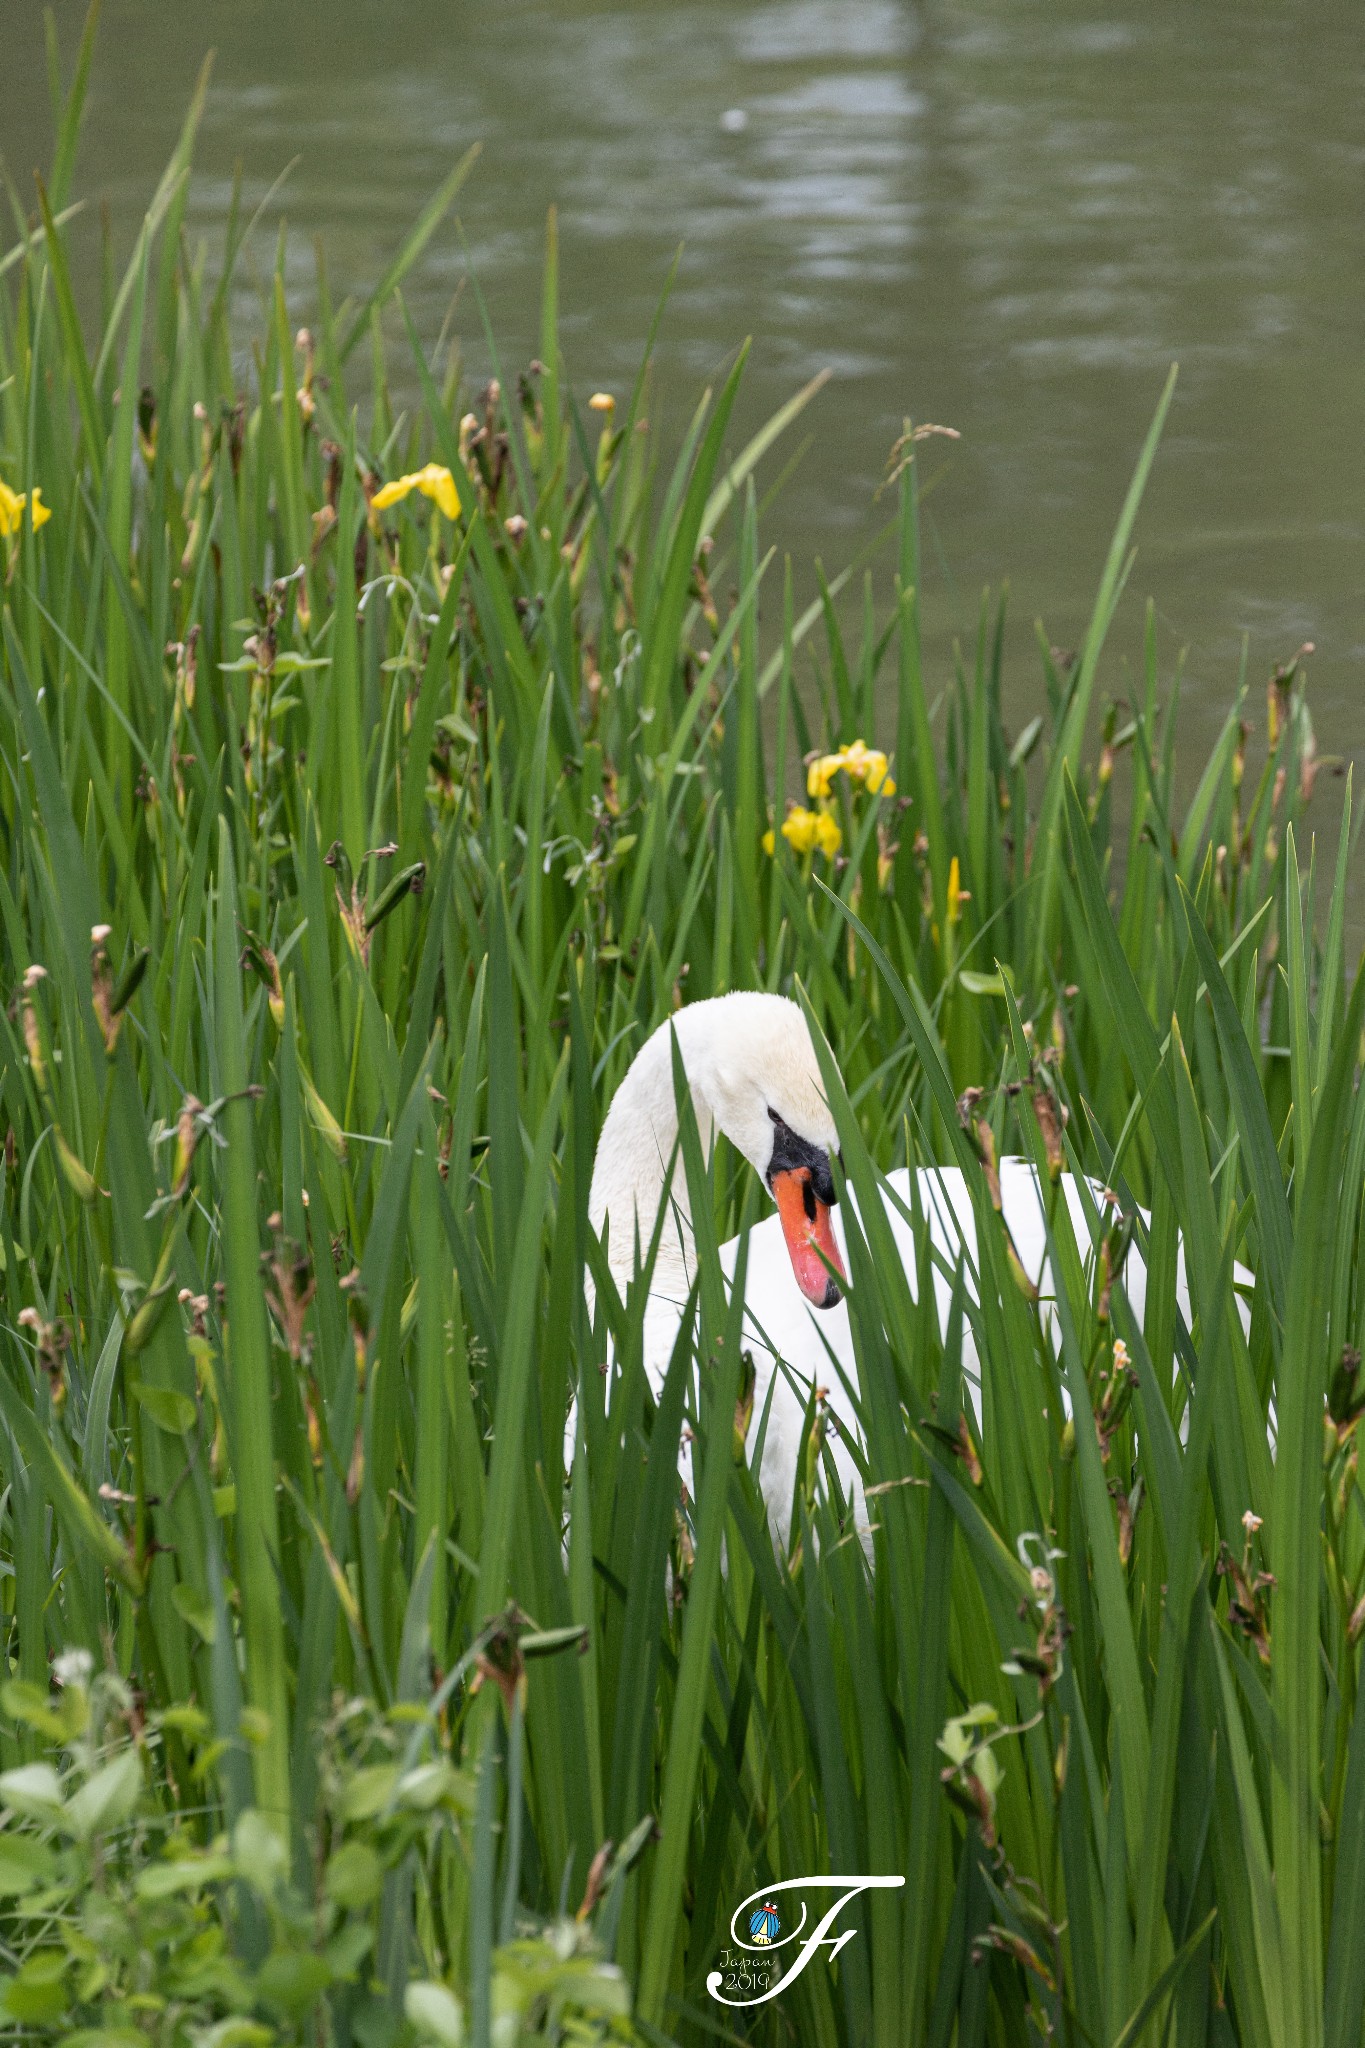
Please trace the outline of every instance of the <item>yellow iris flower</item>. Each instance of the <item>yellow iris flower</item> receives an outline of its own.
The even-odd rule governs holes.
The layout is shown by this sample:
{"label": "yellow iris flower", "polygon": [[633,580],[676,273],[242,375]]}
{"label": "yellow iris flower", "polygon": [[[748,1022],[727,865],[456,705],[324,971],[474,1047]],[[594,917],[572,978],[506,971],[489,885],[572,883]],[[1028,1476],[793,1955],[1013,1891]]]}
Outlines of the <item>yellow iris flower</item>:
{"label": "yellow iris flower", "polygon": [[946,896],[946,912],[949,925],[955,925],[961,920],[961,902],[969,894],[961,889],[960,865],[958,857],[954,855],[951,859]]}
{"label": "yellow iris flower", "polygon": [[450,468],[430,462],[419,471],[407,474],[384,485],[375,493],[371,501],[371,510],[381,511],[399,502],[416,489],[432,500],[447,518],[453,522],[461,510],[461,502]]}
{"label": "yellow iris flower", "polygon": [[895,782],[888,774],[888,758],[882,750],[868,748],[861,739],[855,739],[850,745],[835,753],[820,757],[809,766],[807,782],[807,795],[814,798],[829,796],[832,777],[839,772],[847,773],[851,779],[863,782],[871,794],[895,794]]}
{"label": "yellow iris flower", "polygon": [[[800,856],[818,849],[827,859],[832,859],[842,845],[842,832],[835,818],[826,811],[814,811],[798,806],[793,808],[781,826],[782,835]],[[775,852],[775,834],[771,829],[763,835],[762,844],[765,851],[771,855]]]}
{"label": "yellow iris flower", "polygon": [[[28,493],[15,493],[0,478],[0,537],[10,537],[22,528],[24,511],[28,501]],[[51,509],[41,503],[41,490],[35,486],[32,492],[32,519],[35,530],[43,525],[51,516]]]}

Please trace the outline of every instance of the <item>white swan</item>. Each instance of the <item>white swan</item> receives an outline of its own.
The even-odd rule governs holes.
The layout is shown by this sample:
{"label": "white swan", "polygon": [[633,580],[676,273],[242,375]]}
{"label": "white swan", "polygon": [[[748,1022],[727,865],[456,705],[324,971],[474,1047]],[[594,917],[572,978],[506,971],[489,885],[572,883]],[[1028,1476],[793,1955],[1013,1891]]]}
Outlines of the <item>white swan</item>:
{"label": "white swan", "polygon": [[[865,1512],[857,1469],[844,1440],[858,1432],[830,1353],[856,1389],[858,1378],[848,1311],[825,1261],[844,1272],[847,1242],[834,1199],[830,1160],[839,1143],[804,1014],[794,1002],[771,994],[740,992],[686,1006],[655,1031],[630,1066],[609,1106],[594,1163],[589,1209],[592,1228],[608,1237],[608,1265],[623,1297],[635,1273],[637,1233],[642,1252],[651,1242],[662,1203],[666,1208],[644,1323],[645,1365],[657,1396],[662,1387],[696,1265],[686,1182],[680,1158],[669,1180],[678,1138],[671,1037],[675,1033],[705,1152],[718,1128],[749,1161],[777,1201],[777,1211],[751,1229],[745,1283],[745,1342],[756,1364],[755,1418],[761,1418],[772,1394],[759,1479],[770,1517],[785,1539],[811,1383],[827,1388],[835,1427],[828,1437],[843,1488],[860,1520]],[[960,1168],[918,1168],[918,1205],[928,1219],[932,1241],[951,1269],[965,1256],[968,1294],[975,1301],[976,1237],[971,1195]],[[1036,1174],[1028,1161],[1006,1159],[999,1170],[1003,1214],[1022,1266],[1042,1294],[1050,1294],[1043,1206]],[[917,1260],[913,1231],[893,1199],[884,1206],[915,1299]],[[1091,1241],[1081,1188],[1068,1173],[1061,1183],[1083,1256]],[[1146,1271],[1135,1250],[1125,1263],[1124,1284],[1136,1318],[1142,1320]],[[964,1365],[979,1418],[979,1366],[969,1325],[963,1335]],[[909,1212],[916,1206],[908,1169],[888,1174],[885,1184]],[[946,1332],[951,1296],[948,1279],[934,1270],[939,1323]],[[723,1270],[732,1279],[740,1239],[721,1247]],[[1188,1320],[1182,1258],[1178,1297]],[[1104,1192],[1091,1182],[1091,1198],[1099,1204]]]}

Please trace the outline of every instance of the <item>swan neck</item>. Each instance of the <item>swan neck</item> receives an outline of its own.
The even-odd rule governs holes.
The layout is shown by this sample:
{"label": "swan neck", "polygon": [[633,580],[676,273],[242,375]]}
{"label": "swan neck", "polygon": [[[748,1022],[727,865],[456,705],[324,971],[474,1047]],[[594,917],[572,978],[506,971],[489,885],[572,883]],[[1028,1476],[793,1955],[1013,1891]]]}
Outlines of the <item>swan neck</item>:
{"label": "swan neck", "polygon": [[[609,1230],[608,1265],[622,1293],[635,1275],[637,1232],[641,1259],[646,1259],[662,1206],[666,1207],[651,1287],[653,1295],[681,1288],[683,1299],[695,1266],[693,1233],[685,1170],[677,1151],[678,1125],[672,1065],[671,1034],[666,1027],[651,1037],[628,1071],[614,1097],[604,1123],[594,1165],[589,1207],[590,1221],[599,1235]],[[689,1059],[689,1087],[704,1154],[710,1147],[713,1124],[710,1107],[691,1070]],[[688,1051],[685,1010],[674,1020],[685,1056]]]}

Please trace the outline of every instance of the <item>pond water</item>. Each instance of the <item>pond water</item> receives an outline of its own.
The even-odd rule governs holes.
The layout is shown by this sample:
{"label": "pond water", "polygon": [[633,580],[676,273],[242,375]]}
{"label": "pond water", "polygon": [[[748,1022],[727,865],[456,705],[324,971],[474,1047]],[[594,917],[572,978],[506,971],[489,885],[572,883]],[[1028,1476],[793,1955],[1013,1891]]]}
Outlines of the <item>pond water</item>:
{"label": "pond water", "polygon": [[[1165,664],[1187,647],[1186,760],[1210,741],[1232,694],[1245,635],[1256,696],[1272,663],[1312,640],[1311,697],[1323,747],[1365,756],[1365,122],[1365,41],[1356,11],[1026,0],[911,6],[884,0],[706,0],[596,6],[577,0],[370,0],[199,0],[106,0],[77,187],[103,199],[126,247],[172,144],[202,55],[217,49],[191,214],[204,229],[220,220],[238,158],[251,201],[293,164],[255,245],[267,268],[280,215],[288,215],[301,309],[306,309],[313,235],[325,237],[335,293],[367,284],[451,163],[476,138],[483,158],[408,289],[422,333],[433,340],[464,272],[476,273],[509,365],[532,353],[546,207],[559,205],[568,368],[582,389],[627,385],[675,247],[685,245],[660,349],[660,398],[678,435],[693,396],[754,335],[740,426],[750,428],[819,368],[834,374],[789,445],[810,444],[767,520],[768,538],[833,570],[871,541],[888,512],[872,497],[905,414],[960,430],[927,452],[926,579],[937,659],[956,630],[970,643],[982,584],[1011,579],[1013,704],[1021,716],[1038,695],[1031,622],[1041,616],[1054,643],[1076,644],[1134,458],[1171,360],[1181,364],[1174,407],[1138,531],[1140,556],[1111,644],[1106,685],[1119,689],[1140,651],[1143,599],[1155,597]],[[21,188],[49,152],[40,16],[32,0],[9,0],[0,68],[0,152]],[[455,317],[478,362],[478,315],[466,290]],[[73,46],[81,13],[61,0],[62,38]]]}

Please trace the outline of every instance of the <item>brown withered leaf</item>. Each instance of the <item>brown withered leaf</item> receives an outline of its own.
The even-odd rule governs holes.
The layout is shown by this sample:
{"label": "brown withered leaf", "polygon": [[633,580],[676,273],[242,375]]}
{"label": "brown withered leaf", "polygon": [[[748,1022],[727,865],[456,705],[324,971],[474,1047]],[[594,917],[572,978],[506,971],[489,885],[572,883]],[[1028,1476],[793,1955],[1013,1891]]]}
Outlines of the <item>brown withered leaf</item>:
{"label": "brown withered leaf", "polygon": [[1039,1086],[1033,1092],[1032,1103],[1044,1144],[1050,1180],[1055,1182],[1062,1171],[1064,1156],[1062,1140],[1062,1126],[1056,1101],[1048,1089]]}

